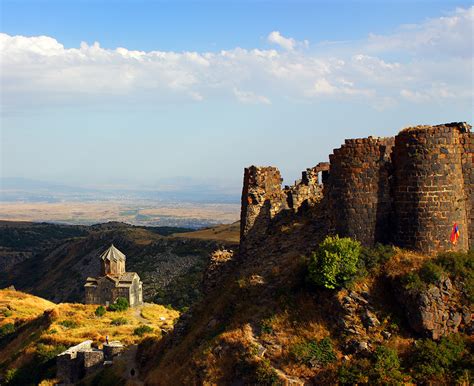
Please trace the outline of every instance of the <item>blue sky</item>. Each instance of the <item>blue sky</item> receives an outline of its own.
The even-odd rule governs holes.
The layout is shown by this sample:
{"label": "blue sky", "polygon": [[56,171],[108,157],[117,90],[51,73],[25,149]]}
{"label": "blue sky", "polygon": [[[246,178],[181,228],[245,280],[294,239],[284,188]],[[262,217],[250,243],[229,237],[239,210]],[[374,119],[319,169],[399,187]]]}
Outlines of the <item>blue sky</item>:
{"label": "blue sky", "polygon": [[397,2],[342,1],[324,2],[245,1],[239,2],[79,1],[5,1],[1,2],[1,103],[2,176],[32,178],[88,186],[112,185],[131,186],[155,186],[163,178],[182,176],[239,189],[243,167],[254,164],[279,166],[287,183],[296,178],[300,171],[327,159],[329,153],[346,138],[373,135],[393,135],[405,125],[463,120],[472,123],[472,37],[473,9],[470,2],[401,1]]}

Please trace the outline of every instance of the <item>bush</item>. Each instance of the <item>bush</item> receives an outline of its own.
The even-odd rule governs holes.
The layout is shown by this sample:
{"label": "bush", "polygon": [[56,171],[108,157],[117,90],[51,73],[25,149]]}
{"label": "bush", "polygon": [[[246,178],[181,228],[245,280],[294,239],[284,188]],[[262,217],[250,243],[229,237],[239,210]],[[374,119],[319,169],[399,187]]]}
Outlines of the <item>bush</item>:
{"label": "bush", "polygon": [[377,243],[374,247],[370,248],[364,247],[361,248],[360,261],[360,265],[367,270],[372,270],[377,268],[388,261],[395,255],[395,251],[393,247],[388,245]]}
{"label": "bush", "polygon": [[7,323],[0,327],[0,338],[1,338],[14,332],[15,331],[15,327],[13,323]]}
{"label": "bush", "polygon": [[290,348],[290,353],[296,361],[303,363],[309,366],[314,366],[316,363],[321,365],[325,365],[332,362],[336,361],[336,356],[330,338],[327,337],[319,341],[313,340],[300,342],[294,345]]}
{"label": "bush", "polygon": [[373,382],[377,384],[396,384],[403,381],[403,376],[400,370],[400,363],[397,351],[386,346],[378,346],[374,354],[374,360],[375,362],[370,373],[370,377]]}
{"label": "bush", "polygon": [[368,359],[362,359],[351,362],[353,363],[344,363],[338,370],[338,377],[340,385],[346,385],[367,384],[369,381],[368,374],[371,364]]}
{"label": "bush", "polygon": [[465,342],[459,334],[454,334],[447,337],[443,337],[438,343],[429,339],[418,340],[411,358],[414,378],[419,381],[427,381],[432,380],[439,381],[454,373],[461,361],[465,348]]}
{"label": "bush", "polygon": [[70,328],[75,328],[79,327],[79,324],[77,322],[70,320],[63,320],[57,323],[63,326],[63,327]]}
{"label": "bush", "polygon": [[106,312],[106,308],[103,306],[101,305],[97,307],[95,311],[95,315],[99,317],[100,317],[104,316]]}
{"label": "bush", "polygon": [[8,309],[5,309],[3,312],[4,317],[9,317],[13,315],[12,311]]}
{"label": "bush", "polygon": [[263,385],[276,386],[283,385],[283,382],[279,378],[275,370],[271,365],[269,359],[264,359],[258,363],[256,367],[255,374],[256,380],[258,385]]}
{"label": "bush", "polygon": [[125,325],[129,322],[128,321],[126,318],[120,317],[118,318],[116,318],[111,321],[111,324],[117,326]]}
{"label": "bush", "polygon": [[128,300],[126,298],[120,297],[119,297],[114,304],[112,304],[108,307],[109,311],[125,311],[129,306]]}
{"label": "bush", "polygon": [[319,246],[317,250],[313,252],[309,260],[309,277],[314,284],[331,289],[342,286],[356,275],[361,247],[360,242],[347,238],[341,238],[328,236]]}
{"label": "bush", "polygon": [[153,332],[153,328],[149,326],[145,325],[142,325],[134,329],[134,335],[141,336],[145,335],[144,334]]}

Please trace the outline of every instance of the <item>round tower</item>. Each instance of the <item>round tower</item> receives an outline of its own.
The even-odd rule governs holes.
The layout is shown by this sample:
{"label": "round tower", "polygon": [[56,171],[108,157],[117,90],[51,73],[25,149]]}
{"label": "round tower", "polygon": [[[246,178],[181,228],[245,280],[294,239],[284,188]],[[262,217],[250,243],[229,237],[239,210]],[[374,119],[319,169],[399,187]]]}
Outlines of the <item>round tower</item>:
{"label": "round tower", "polygon": [[389,182],[390,164],[390,152],[393,145],[393,138],[370,138],[346,140],[344,144],[330,155],[330,165],[328,182],[325,186],[329,201],[329,215],[331,219],[331,231],[341,236],[356,238],[365,245],[370,246],[377,242],[386,242],[389,236],[391,205]]}
{"label": "round tower", "polygon": [[[396,136],[392,159],[394,171],[393,190],[395,218],[395,241],[398,246],[428,253],[450,250],[468,250],[468,232],[466,206],[466,197],[464,183],[462,157],[463,159],[462,128],[453,124],[435,126],[421,126],[404,129]],[[455,244],[451,244],[450,238],[454,223],[458,225],[461,235]]]}

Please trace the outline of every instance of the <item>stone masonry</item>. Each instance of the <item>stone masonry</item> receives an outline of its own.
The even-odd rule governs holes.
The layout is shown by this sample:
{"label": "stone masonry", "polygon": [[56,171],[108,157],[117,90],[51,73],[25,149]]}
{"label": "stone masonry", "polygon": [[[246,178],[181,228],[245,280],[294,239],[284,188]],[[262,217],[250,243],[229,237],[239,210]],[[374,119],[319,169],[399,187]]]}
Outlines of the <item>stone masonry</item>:
{"label": "stone masonry", "polygon": [[330,228],[334,233],[354,238],[360,241],[365,245],[373,245],[377,240],[386,242],[390,231],[390,221],[391,203],[389,179],[390,169],[390,154],[394,142],[393,138],[385,139],[370,138],[346,140],[344,145],[334,151],[330,158],[330,172],[329,183],[327,187],[328,204],[331,209],[329,215],[331,221]]}
{"label": "stone masonry", "polygon": [[[322,163],[303,172],[303,177],[292,186],[282,189],[280,172],[274,167],[250,167],[245,169],[242,197],[241,222],[241,252],[245,253],[250,245],[262,242],[277,217],[284,213],[294,216],[304,208],[314,211],[324,211],[327,216],[311,216],[316,221],[323,221],[327,233],[353,237],[368,246],[378,243],[389,243],[426,253],[451,250],[466,250],[474,247],[474,236],[473,183],[474,141],[470,126],[465,123],[451,123],[437,126],[421,126],[404,129],[394,138],[370,138],[348,140],[330,155],[330,164]],[[461,235],[455,247],[450,242],[450,235],[454,222],[458,224]],[[317,177],[322,173],[321,182]]]}

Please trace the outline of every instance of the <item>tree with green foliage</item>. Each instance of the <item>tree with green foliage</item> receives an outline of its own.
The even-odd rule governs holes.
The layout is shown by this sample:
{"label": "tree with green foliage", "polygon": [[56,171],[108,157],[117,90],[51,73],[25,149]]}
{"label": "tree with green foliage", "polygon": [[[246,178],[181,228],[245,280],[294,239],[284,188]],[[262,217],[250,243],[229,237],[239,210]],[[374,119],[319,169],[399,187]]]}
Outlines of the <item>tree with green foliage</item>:
{"label": "tree with green foliage", "polygon": [[342,286],[354,277],[357,271],[358,262],[361,251],[361,243],[350,238],[340,238],[337,236],[327,236],[317,249],[310,255],[308,268],[310,280],[316,285],[331,289]]}
{"label": "tree with green foliage", "polygon": [[110,305],[108,308],[109,311],[124,311],[129,308],[129,303],[127,299],[123,297],[118,297],[120,298],[117,298],[116,302]]}
{"label": "tree with green foliage", "polygon": [[378,346],[375,351],[374,356],[374,363],[370,372],[370,377],[373,382],[379,384],[400,384],[403,380],[403,376],[397,351],[386,346]]}
{"label": "tree with green foliage", "polygon": [[99,317],[100,317],[104,316],[106,312],[106,308],[103,306],[101,305],[97,307],[95,311],[95,315]]}

